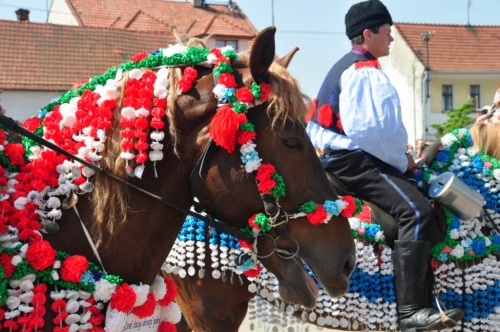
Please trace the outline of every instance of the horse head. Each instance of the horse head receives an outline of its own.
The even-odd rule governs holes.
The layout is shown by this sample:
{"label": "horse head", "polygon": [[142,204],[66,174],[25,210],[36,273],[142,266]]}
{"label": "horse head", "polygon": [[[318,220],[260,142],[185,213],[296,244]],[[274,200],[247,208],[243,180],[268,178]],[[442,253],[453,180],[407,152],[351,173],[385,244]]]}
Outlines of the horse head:
{"label": "horse head", "polygon": [[[252,124],[255,135],[252,141],[256,146],[259,160],[264,164],[274,166],[268,168],[268,172],[279,172],[276,182],[283,182],[287,191],[279,195],[276,189],[262,189],[266,184],[258,170],[247,169],[252,165],[241,163],[248,153],[242,157],[235,153],[229,153],[220,147],[209,161],[210,166],[206,176],[193,186],[193,193],[204,207],[218,219],[241,228],[248,226],[250,216],[258,214],[265,215],[271,220],[270,232],[265,236],[258,236],[258,254],[265,267],[279,279],[280,294],[284,300],[310,307],[315,307],[318,290],[316,286],[304,269],[303,262],[307,264],[327,292],[333,296],[339,296],[347,291],[349,277],[355,265],[354,244],[347,219],[327,213],[320,205],[326,201],[334,202],[338,199],[328,182],[313,148],[306,134],[302,121],[306,111],[304,102],[297,83],[283,66],[274,62],[275,50],[274,34],[276,28],[268,28],[259,34],[254,43],[248,60],[241,53],[235,65],[234,76],[238,87],[251,87],[263,82],[270,85],[270,98],[261,104],[251,106],[246,114],[248,122]],[[202,103],[188,113],[201,115],[205,110],[209,109],[204,128],[185,126],[189,140],[197,143],[198,149],[180,148],[181,154],[190,155],[192,164],[199,160],[211,134],[217,144],[225,145],[228,141],[218,142],[214,134],[218,129],[215,119],[222,110],[214,116],[217,100],[206,91],[213,91],[217,78],[210,74],[199,79],[188,93],[180,98],[178,102],[193,105],[201,99]],[[306,201],[316,209],[316,219],[303,208]],[[281,256],[272,253],[281,250]]]}

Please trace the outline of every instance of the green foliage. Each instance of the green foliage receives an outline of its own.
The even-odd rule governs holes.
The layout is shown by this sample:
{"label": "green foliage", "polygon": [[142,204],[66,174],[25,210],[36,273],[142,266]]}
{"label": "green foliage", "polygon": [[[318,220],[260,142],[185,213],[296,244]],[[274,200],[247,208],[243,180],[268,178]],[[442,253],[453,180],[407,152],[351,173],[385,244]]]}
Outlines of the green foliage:
{"label": "green foliage", "polygon": [[431,128],[432,127],[437,130],[438,137],[441,137],[446,134],[451,132],[455,129],[464,128],[476,121],[468,115],[477,111],[473,106],[473,101],[474,100],[470,99],[460,106],[456,108],[451,107],[451,110],[444,111],[448,118],[449,119],[441,124],[431,124]]}

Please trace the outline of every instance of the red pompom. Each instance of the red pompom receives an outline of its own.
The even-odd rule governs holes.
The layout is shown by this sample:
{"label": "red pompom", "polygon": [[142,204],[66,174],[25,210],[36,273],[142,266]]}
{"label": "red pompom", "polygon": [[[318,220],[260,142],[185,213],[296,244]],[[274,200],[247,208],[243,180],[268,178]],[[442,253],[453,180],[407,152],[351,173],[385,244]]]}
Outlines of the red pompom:
{"label": "red pompom", "polygon": [[341,212],[341,215],[344,217],[351,217],[352,215],[356,210],[356,204],[352,196],[347,195],[347,196],[342,197],[342,201],[343,201],[348,204],[347,205]]}
{"label": "red pompom", "polygon": [[64,310],[62,310],[61,313],[56,316],[53,320],[53,322],[55,325],[59,325],[64,324],[64,320],[68,317],[69,313]]}
{"label": "red pompom", "polygon": [[119,311],[120,312],[127,312],[132,310],[136,299],[136,295],[134,289],[125,283],[117,287],[115,292],[112,296],[110,303],[111,308]]}
{"label": "red pompom", "polygon": [[136,307],[133,308],[133,314],[139,318],[141,319],[144,318],[151,316],[154,312],[155,311],[156,303],[154,295],[151,293],[149,293],[146,301],[143,305]]}
{"label": "red pompom", "polygon": [[307,123],[312,120],[313,117],[317,107],[318,102],[317,99],[314,99],[309,107],[305,118],[305,122]]}
{"label": "red pompom", "polygon": [[316,225],[321,223],[325,221],[327,217],[327,213],[323,206],[320,204],[316,204],[316,210],[313,212],[307,214],[307,217],[310,223]]}
{"label": "red pompom", "polygon": [[63,261],[61,268],[61,278],[65,281],[71,282],[80,283],[82,274],[88,269],[88,260],[83,256],[78,255],[70,256]]}
{"label": "red pompom", "polygon": [[51,306],[51,308],[53,312],[57,313],[61,312],[61,313],[65,311],[66,303],[67,302],[63,299],[59,299],[59,300],[54,301]]}
{"label": "red pompom", "polygon": [[47,285],[44,283],[40,283],[40,284],[34,287],[32,291],[35,293],[41,293],[45,294],[47,290]]}
{"label": "red pompom", "polygon": [[34,117],[26,119],[22,126],[32,132],[39,128],[41,123],[41,119],[36,117]]}
{"label": "red pompom", "polygon": [[343,132],[343,128],[340,116],[340,111],[337,116],[338,116],[337,122],[336,125],[338,129],[342,132]]}
{"label": "red pompom", "polygon": [[256,133],[252,131],[242,130],[243,131],[238,131],[237,136],[237,140],[238,144],[243,145],[256,138]]}
{"label": "red pompom", "polygon": [[251,90],[246,87],[243,87],[236,90],[236,96],[237,100],[243,103],[251,103],[254,101],[254,97],[251,91]]}
{"label": "red pompom", "polygon": [[176,332],[177,330],[175,325],[165,321],[162,321],[158,327],[158,332]]}
{"label": "red pompom", "polygon": [[225,149],[230,153],[234,151],[236,144],[236,136],[239,130],[240,123],[239,119],[239,115],[227,105],[221,107],[212,120],[212,124],[210,128],[210,135],[216,144],[223,147]]}
{"label": "red pompom", "polygon": [[166,306],[173,302],[175,298],[176,298],[178,294],[178,290],[177,287],[171,278],[168,277],[163,279],[166,284],[166,287],[167,291],[163,299],[160,299],[158,302],[160,306]]}
{"label": "red pompom", "polygon": [[320,107],[318,115],[318,123],[322,126],[326,128],[330,127],[333,123],[333,111],[330,105],[328,104],[324,104]]}
{"label": "red pompom", "polygon": [[55,261],[56,254],[56,250],[54,250],[48,241],[43,240],[43,241],[34,242],[30,244],[26,253],[26,258],[28,262],[34,269],[39,271],[47,268],[53,265]]}
{"label": "red pompom", "polygon": [[262,269],[262,266],[259,264],[258,264],[256,269],[251,269],[243,272],[245,276],[249,278],[253,278],[257,277],[260,273]]}
{"label": "red pompom", "polygon": [[237,84],[236,84],[234,76],[232,74],[225,72],[221,74],[220,73],[218,80],[218,84],[221,84],[228,88],[237,88]]}
{"label": "red pompom", "polygon": [[66,326],[64,327],[54,327],[54,328],[53,332],[69,332],[69,330],[70,326]]}
{"label": "red pompom", "polygon": [[266,101],[269,97],[271,93],[271,88],[270,84],[266,83],[260,83],[259,85],[261,88],[261,95],[259,99],[261,101]]}
{"label": "red pompom", "polygon": [[258,230],[261,230],[260,225],[256,224],[255,225],[256,215],[254,215],[248,219],[249,224],[251,228]]}
{"label": "red pompom", "polygon": [[271,178],[274,173],[276,172],[275,167],[271,164],[262,164],[258,169],[257,171],[256,178],[259,182],[265,181]]}

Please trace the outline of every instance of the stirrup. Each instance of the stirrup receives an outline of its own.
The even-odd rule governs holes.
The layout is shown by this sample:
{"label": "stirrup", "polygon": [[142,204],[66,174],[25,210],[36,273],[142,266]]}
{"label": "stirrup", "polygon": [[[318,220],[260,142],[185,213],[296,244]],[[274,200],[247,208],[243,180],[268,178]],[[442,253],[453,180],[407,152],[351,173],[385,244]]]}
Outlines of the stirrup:
{"label": "stirrup", "polygon": [[[457,324],[457,322],[453,319],[447,316],[445,312],[441,309],[440,301],[439,301],[437,295],[435,298],[438,310],[439,310],[441,321],[446,327],[451,328],[455,327]],[[447,310],[446,308],[445,306],[445,310]]]}

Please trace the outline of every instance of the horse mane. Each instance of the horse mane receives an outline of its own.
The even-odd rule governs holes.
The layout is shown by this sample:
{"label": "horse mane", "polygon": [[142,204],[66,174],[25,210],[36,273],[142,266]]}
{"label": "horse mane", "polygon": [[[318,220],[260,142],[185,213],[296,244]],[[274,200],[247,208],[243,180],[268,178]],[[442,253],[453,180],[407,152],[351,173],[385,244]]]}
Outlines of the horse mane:
{"label": "horse mane", "polygon": [[486,154],[491,156],[497,159],[500,159],[500,125],[494,123],[484,122],[477,122],[471,127],[470,131],[474,145],[474,146],[480,150],[483,150]]}
{"label": "horse mane", "polygon": [[[271,65],[269,69],[268,81],[266,83],[270,84],[271,88],[271,92],[269,100],[269,105],[266,112],[271,119],[271,124],[273,127],[277,125],[284,125],[286,120],[297,121],[303,121],[307,111],[306,104],[309,99],[306,95],[301,92],[298,81],[290,74],[288,70],[274,61]],[[249,67],[249,52],[238,53],[238,60],[235,64],[234,68]]]}
{"label": "horse mane", "polygon": [[[99,172],[95,174],[94,189],[91,198],[93,209],[94,222],[92,228],[92,232],[95,238],[96,246],[102,245],[104,231],[111,235],[116,233],[127,221],[128,203],[129,198],[128,189],[125,185],[111,178],[105,174]],[[271,87],[271,94],[267,114],[270,118],[272,127],[279,125],[283,126],[288,119],[294,122],[303,120],[306,113],[305,101],[308,97],[300,92],[299,84],[284,67],[274,62],[269,69],[268,82]],[[109,132],[105,150],[102,154],[101,167],[108,172],[123,179],[127,178],[125,171],[125,161],[120,157],[121,147],[120,125],[122,102],[124,95],[125,85],[128,79],[127,71],[119,83],[117,94],[117,103],[113,115],[113,124]],[[165,145],[171,144],[175,155],[179,158],[178,145],[178,132],[176,124],[176,99],[178,95],[177,86],[179,80],[182,76],[182,67],[169,67],[169,89],[167,99],[167,112],[168,128],[170,136],[170,142],[165,141]],[[249,68],[249,52],[238,53],[238,61],[234,64],[234,68]],[[187,47],[206,47],[205,40],[193,38],[186,42]],[[135,167],[133,160],[130,166]]]}

